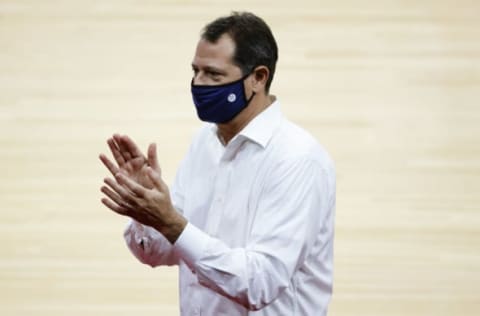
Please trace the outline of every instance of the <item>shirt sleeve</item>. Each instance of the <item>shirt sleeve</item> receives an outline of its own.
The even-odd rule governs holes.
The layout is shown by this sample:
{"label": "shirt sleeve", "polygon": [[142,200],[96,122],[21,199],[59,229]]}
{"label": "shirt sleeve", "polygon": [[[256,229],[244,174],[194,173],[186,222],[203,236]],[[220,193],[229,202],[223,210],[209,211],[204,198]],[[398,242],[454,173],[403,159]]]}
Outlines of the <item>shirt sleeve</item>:
{"label": "shirt sleeve", "polygon": [[174,265],[178,264],[178,260],[169,241],[160,233],[156,230],[150,227],[141,224],[132,219],[128,224],[124,232],[124,237],[128,247],[134,256],[141,262],[149,265],[153,267],[161,265]]}
{"label": "shirt sleeve", "polygon": [[320,234],[327,231],[321,227],[328,214],[328,182],[326,173],[317,162],[307,159],[295,159],[284,162],[272,169],[264,186],[258,206],[257,213],[248,244],[245,248],[231,248],[220,240],[208,235],[193,225],[189,223],[173,247],[179,256],[197,275],[199,283],[227,297],[251,310],[259,310],[274,301],[290,284],[294,273],[303,262]]}

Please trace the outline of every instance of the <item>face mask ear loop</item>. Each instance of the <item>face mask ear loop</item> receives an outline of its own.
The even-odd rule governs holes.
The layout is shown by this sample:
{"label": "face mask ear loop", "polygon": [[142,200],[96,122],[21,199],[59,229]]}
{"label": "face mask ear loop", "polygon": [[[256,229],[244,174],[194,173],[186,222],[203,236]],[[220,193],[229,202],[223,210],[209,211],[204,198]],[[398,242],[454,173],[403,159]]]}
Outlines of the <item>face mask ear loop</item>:
{"label": "face mask ear loop", "polygon": [[[257,93],[253,92],[250,98],[248,100],[245,93],[245,85],[244,87],[244,96],[245,100],[247,100],[245,107],[248,106],[255,95]],[[255,68],[255,67],[241,79],[243,84],[244,85],[243,81],[251,75],[254,74]]]}

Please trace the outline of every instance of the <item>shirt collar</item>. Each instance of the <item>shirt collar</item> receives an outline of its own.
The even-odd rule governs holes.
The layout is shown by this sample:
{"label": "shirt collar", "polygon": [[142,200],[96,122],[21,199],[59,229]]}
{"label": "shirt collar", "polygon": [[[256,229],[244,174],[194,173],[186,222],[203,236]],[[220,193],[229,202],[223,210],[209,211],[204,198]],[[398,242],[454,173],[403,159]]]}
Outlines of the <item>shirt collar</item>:
{"label": "shirt collar", "polygon": [[[265,109],[256,116],[234,137],[230,140],[229,144],[235,143],[239,141],[239,138],[247,139],[265,148],[272,136],[275,128],[278,126],[282,117],[280,106],[280,102],[274,96],[274,101]],[[211,130],[221,144],[222,142],[217,134],[218,130],[216,124],[211,124]]]}
{"label": "shirt collar", "polygon": [[265,148],[272,136],[275,129],[278,125],[281,119],[282,115],[280,109],[280,102],[276,100],[264,110],[255,117],[239,132],[239,135],[248,139],[256,143]]}

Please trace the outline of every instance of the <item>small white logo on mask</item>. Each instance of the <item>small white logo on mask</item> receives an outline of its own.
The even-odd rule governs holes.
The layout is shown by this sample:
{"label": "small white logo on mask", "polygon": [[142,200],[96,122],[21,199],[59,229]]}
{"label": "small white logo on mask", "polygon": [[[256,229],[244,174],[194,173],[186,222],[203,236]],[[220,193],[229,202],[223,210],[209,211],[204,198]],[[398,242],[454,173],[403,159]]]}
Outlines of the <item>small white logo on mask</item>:
{"label": "small white logo on mask", "polygon": [[236,98],[236,95],[234,93],[230,93],[232,94],[229,94],[227,98],[228,102],[232,103],[235,102]]}

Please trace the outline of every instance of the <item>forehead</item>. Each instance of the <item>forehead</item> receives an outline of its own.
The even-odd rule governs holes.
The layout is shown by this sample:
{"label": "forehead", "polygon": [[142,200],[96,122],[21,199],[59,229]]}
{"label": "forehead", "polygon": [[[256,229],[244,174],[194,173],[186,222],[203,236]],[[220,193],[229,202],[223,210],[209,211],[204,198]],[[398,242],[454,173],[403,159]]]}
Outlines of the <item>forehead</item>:
{"label": "forehead", "polygon": [[221,68],[232,67],[236,67],[233,62],[233,58],[235,51],[235,44],[229,35],[224,34],[214,43],[210,42],[202,38],[199,41],[196,48],[195,55],[192,63],[198,67],[204,67],[209,66]]}

